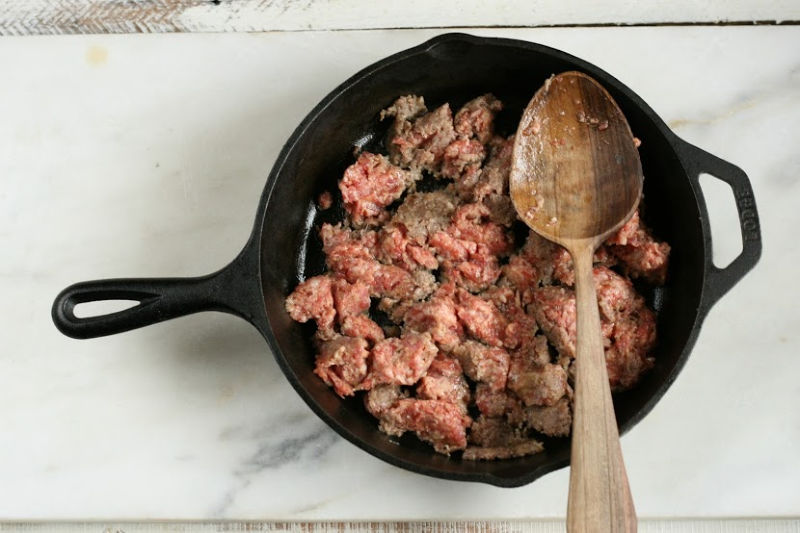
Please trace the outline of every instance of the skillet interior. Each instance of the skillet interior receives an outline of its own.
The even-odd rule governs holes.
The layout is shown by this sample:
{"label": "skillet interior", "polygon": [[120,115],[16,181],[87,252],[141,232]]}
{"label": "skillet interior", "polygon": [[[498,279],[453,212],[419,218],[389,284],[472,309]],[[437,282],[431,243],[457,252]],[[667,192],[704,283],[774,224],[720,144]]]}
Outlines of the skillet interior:
{"label": "skillet interior", "polygon": [[293,385],[314,411],[343,436],[379,458],[410,470],[439,477],[486,482],[502,486],[519,486],[569,462],[569,441],[563,438],[546,440],[547,451],[529,458],[477,463],[435,454],[430,447],[407,434],[398,443],[378,431],[376,420],[366,412],[359,399],[341,400],[313,374],[314,351],[310,341],[314,326],[295,324],[282,307],[286,296],[302,278],[322,273],[324,261],[316,231],[324,215],[326,222],[341,216],[340,206],[319,216],[313,201],[324,189],[337,192],[336,183],[351,162],[354,145],[379,150],[387,125],[378,121],[378,113],[403,94],[423,94],[429,109],[448,101],[455,110],[470,98],[492,91],[506,105],[498,120],[499,133],[512,134],[524,106],[549,75],[567,70],[581,70],[597,78],[612,94],[629,120],[633,131],[643,142],[640,151],[645,177],[645,219],[658,236],[669,241],[673,250],[667,286],[647,295],[658,316],[658,344],[655,351],[656,366],[635,389],[615,397],[617,416],[623,433],[644,416],[672,382],[694,342],[704,274],[704,240],[698,204],[686,172],[675,153],[674,137],[661,120],[635,94],[604,72],[567,54],[522,41],[477,38],[450,34],[384,60],[359,73],[331,93],[298,128],[282,152],[267,183],[262,208],[265,214],[261,234],[261,280],[269,328],[267,335],[277,359]]}

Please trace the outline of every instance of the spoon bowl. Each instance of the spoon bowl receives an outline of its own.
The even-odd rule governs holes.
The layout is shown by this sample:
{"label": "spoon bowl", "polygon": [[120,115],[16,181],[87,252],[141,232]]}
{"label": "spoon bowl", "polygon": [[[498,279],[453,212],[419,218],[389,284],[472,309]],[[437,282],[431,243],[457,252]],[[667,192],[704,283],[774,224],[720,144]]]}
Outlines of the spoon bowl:
{"label": "spoon bowl", "polygon": [[510,178],[511,197],[520,217],[541,236],[565,246],[574,239],[597,239],[601,241],[627,221],[636,209],[642,190],[643,179],[641,163],[631,130],[620,109],[606,90],[590,77],[580,72],[567,72],[550,78],[536,94],[523,114],[515,140]]}

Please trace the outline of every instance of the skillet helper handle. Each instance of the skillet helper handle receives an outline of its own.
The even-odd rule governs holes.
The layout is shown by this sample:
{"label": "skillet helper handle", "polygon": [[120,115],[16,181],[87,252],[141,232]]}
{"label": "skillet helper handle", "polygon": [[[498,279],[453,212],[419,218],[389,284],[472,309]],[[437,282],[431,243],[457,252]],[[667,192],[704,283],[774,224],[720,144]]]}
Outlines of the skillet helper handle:
{"label": "skillet helper handle", "polygon": [[[253,274],[255,267],[255,254],[245,249],[232,263],[215,273],[201,277],[183,278],[110,279],[81,282],[67,287],[56,297],[52,309],[52,318],[57,328],[64,334],[73,338],[84,339],[94,338],[123,332],[201,311],[219,311],[234,314],[254,323],[258,314],[263,313],[259,287]],[[77,304],[108,300],[131,300],[139,303],[132,307],[116,312],[88,317],[77,317],[74,311]]]}
{"label": "skillet helper handle", "polygon": [[762,246],[759,218],[750,180],[742,169],[691,144],[681,140],[681,157],[701,199],[701,212],[705,221],[709,220],[702,189],[699,184],[700,173],[707,173],[731,185],[736,204],[742,241],[742,251],[727,267],[721,268],[715,267],[710,254],[706,263],[707,279],[704,300],[705,312],[725,294],[753,268],[761,256]]}

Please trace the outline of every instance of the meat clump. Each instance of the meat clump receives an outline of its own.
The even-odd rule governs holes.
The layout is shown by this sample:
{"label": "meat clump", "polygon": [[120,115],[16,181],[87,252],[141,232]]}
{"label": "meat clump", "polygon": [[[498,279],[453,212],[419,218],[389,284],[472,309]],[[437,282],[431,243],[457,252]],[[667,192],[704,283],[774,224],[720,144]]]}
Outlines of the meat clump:
{"label": "meat clump", "polygon": [[382,414],[380,418],[380,429],[389,435],[400,436],[407,431],[414,431],[420,439],[431,444],[438,453],[449,454],[453,451],[466,449],[466,429],[471,423],[471,419],[462,413],[459,407],[453,403],[437,400],[413,399],[409,398],[399,400]]}
{"label": "meat clump", "polygon": [[[339,181],[343,219],[315,226],[321,247],[327,269],[301,280],[284,301],[289,318],[310,325],[298,331],[307,336],[315,350],[314,373],[340,397],[363,396],[361,400],[381,431],[396,438],[411,433],[441,453],[467,460],[499,460],[541,453],[543,437],[568,437],[571,431],[577,322],[573,262],[567,250],[526,229],[517,217],[508,192],[514,137],[498,130],[498,113],[507,113],[496,96],[484,93],[455,110],[447,102],[429,109],[421,95],[400,96],[379,117],[389,122],[383,150],[359,150]],[[657,338],[656,316],[641,291],[668,281],[670,246],[655,234],[638,212],[594,252],[593,271],[609,382],[614,392],[631,389],[656,362],[653,356]],[[326,210],[325,219],[331,221],[334,195],[329,190],[317,196],[315,214]]]}
{"label": "meat clump", "polygon": [[380,221],[386,218],[383,209],[401,196],[407,187],[420,177],[417,173],[402,169],[390,163],[385,156],[364,152],[359,157],[356,162],[346,169],[339,185],[344,205],[354,224],[359,224],[372,221]]}
{"label": "meat clump", "polygon": [[387,145],[390,159],[394,164],[417,171],[426,170],[437,176],[441,176],[441,168],[445,150],[456,137],[451,109],[447,103],[427,113],[423,100],[419,99],[411,103],[408,98],[402,98],[381,114],[381,118],[394,117],[394,121],[390,127]]}

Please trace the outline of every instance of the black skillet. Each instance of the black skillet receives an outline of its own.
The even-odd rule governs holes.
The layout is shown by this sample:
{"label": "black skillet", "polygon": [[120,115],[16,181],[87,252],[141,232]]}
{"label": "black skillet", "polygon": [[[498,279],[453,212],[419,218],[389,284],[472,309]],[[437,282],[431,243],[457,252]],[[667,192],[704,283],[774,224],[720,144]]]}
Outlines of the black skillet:
{"label": "black skillet", "polygon": [[[290,383],[318,416],[345,438],[376,457],[408,470],[446,479],[483,482],[504,487],[521,486],[569,463],[568,439],[548,439],[546,452],[531,457],[493,462],[472,462],[437,454],[410,434],[397,442],[384,435],[358,399],[341,400],[312,373],[314,354],[310,341],[313,326],[296,324],[284,311],[284,298],[300,280],[323,271],[324,260],[316,230],[322,218],[341,215],[340,206],[321,215],[315,207],[315,197],[324,190],[336,191],[336,181],[351,162],[355,146],[379,151],[387,125],[378,120],[379,112],[401,94],[423,94],[430,108],[448,101],[455,108],[475,96],[491,91],[507,105],[497,120],[500,133],[513,133],[524,105],[549,75],[563,71],[580,70],[601,81],[619,104],[636,135],[643,140],[640,152],[645,175],[645,218],[656,234],[673,245],[668,285],[647,294],[657,313],[659,340],[655,352],[656,366],[635,389],[614,397],[621,432],[626,431],[648,413],[672,383],[688,357],[704,318],[713,304],[757,263],[761,250],[759,223],[750,183],[741,169],[679,139],[645,102],[623,84],[595,66],[558,50],[525,41],[446,34],[370,65],[332,91],[300,124],[283,148],[267,180],[250,240],[239,255],[221,271],[200,278],[103,280],[79,283],[64,290],[55,300],[52,311],[54,323],[64,334],[81,339],[113,334],[200,311],[223,311],[243,317],[261,332]],[[730,184],[735,195],[744,250],[729,266],[720,270],[713,265],[708,215],[697,177],[705,171]],[[77,318],[73,311],[76,304],[100,300],[135,300],[141,303],[127,310],[89,318]]]}

